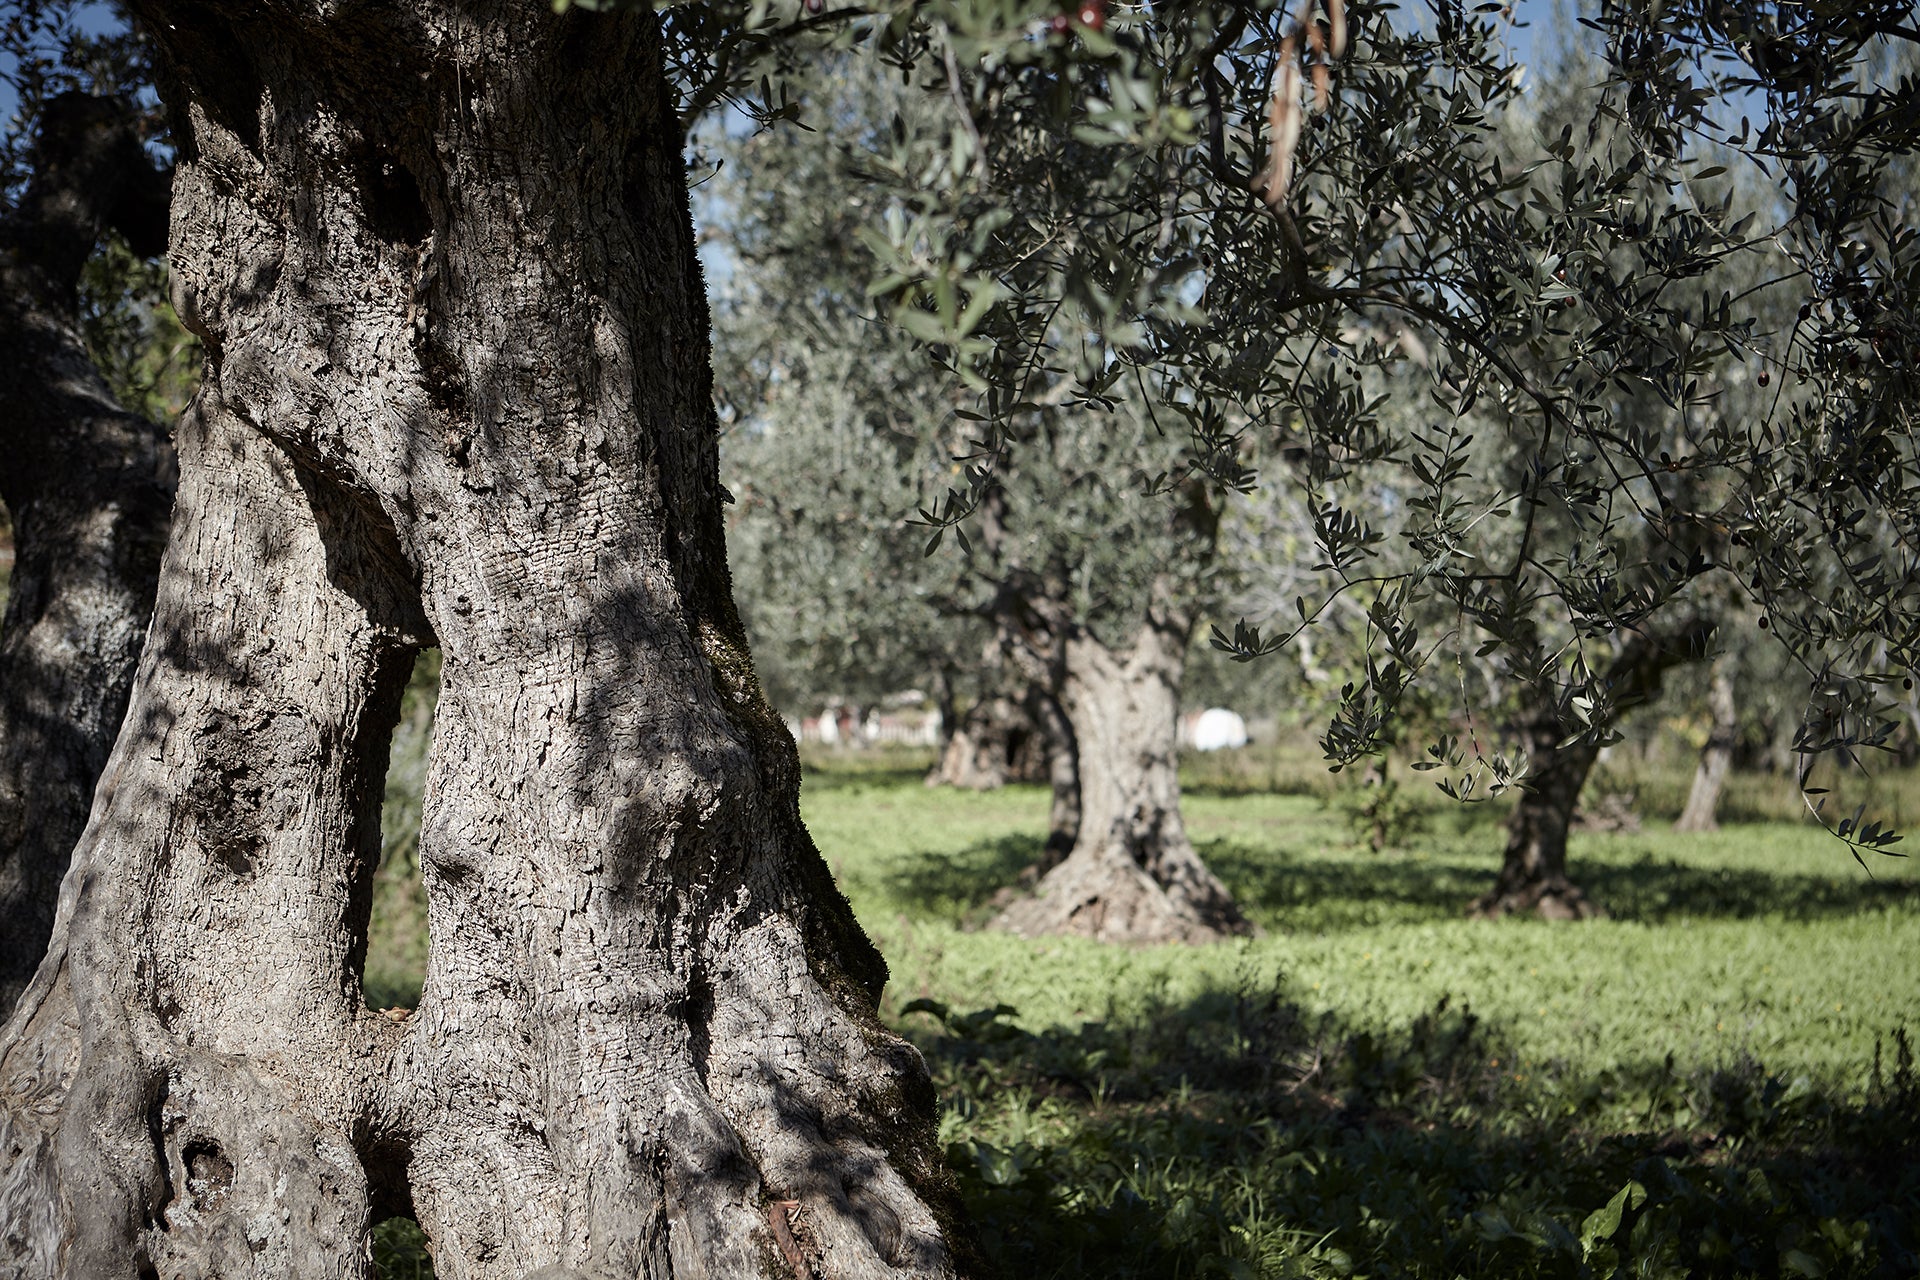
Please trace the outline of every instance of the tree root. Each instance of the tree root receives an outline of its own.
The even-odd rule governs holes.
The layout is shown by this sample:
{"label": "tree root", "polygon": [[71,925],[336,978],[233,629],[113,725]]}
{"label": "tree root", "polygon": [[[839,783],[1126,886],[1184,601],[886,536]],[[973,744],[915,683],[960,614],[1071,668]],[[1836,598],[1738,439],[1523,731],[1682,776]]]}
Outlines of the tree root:
{"label": "tree root", "polygon": [[1473,900],[1466,912],[1473,919],[1495,920],[1508,916],[1530,914],[1549,921],[1569,921],[1606,918],[1606,910],[1576,885],[1563,878],[1555,877],[1522,885],[1499,887]]}

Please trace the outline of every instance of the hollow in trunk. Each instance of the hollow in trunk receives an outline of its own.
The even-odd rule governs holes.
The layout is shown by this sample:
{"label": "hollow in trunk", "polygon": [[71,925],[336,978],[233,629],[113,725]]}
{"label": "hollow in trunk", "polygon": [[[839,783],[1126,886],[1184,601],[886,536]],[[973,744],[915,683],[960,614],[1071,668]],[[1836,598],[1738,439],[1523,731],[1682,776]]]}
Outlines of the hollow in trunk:
{"label": "hollow in trunk", "polygon": [[1009,777],[1011,742],[1020,713],[1012,700],[1000,694],[979,699],[953,723],[938,758],[924,780],[927,786],[950,786],[970,790],[994,790],[1006,785]]}

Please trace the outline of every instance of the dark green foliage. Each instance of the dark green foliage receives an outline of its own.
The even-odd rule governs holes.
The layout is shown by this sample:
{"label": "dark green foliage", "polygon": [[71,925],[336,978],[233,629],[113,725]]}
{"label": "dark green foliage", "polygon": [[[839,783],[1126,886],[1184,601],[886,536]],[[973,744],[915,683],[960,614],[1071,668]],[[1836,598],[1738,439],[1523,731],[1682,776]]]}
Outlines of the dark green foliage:
{"label": "dark green foliage", "polygon": [[1376,852],[1402,846],[1428,828],[1429,807],[1406,791],[1383,763],[1355,784],[1336,789],[1335,796],[1355,840]]}
{"label": "dark green foliage", "polygon": [[372,1232],[372,1248],[378,1280],[432,1280],[434,1273],[425,1235],[416,1222],[408,1218],[393,1218],[377,1224]]}
{"label": "dark green foliage", "polygon": [[[1609,664],[1633,635],[1665,629],[1675,608],[1720,617],[1734,598],[1788,648],[1813,694],[1796,745],[1846,759],[1890,740],[1889,688],[1913,666],[1916,500],[1910,415],[1917,334],[1910,303],[1920,250],[1910,219],[1919,33],[1889,5],[1597,5],[1572,56],[1546,69],[1515,66],[1504,7],[1436,4],[1431,22],[1389,6],[1194,3],[1104,6],[1100,22],[1052,22],[1056,6],[976,0],[900,1],[819,26],[912,88],[885,124],[861,113],[847,130],[876,189],[859,241],[874,254],[869,291],[975,399],[954,474],[923,486],[929,546],[992,516],[990,499],[1021,464],[1041,395],[1103,413],[1124,388],[1183,449],[1133,466],[1139,488],[1298,486],[1318,582],[1298,592],[1299,614],[1216,636],[1237,657],[1266,656],[1350,596],[1367,616],[1325,747],[1337,764],[1376,754],[1422,683],[1445,686],[1459,721],[1486,701],[1459,674],[1484,657],[1573,734],[1604,741],[1612,732]],[[1435,743],[1446,788],[1469,796],[1514,782],[1525,766],[1491,729],[1453,723]],[[1824,824],[1858,848],[1884,850],[1895,837],[1870,817],[1832,814]],[[788,91],[761,84],[759,116],[786,116]],[[802,75],[783,52],[775,74]]]}
{"label": "dark green foliage", "polygon": [[103,96],[118,95],[134,100],[141,109],[143,135],[152,143],[162,143],[166,130],[156,103],[142,95],[153,83],[147,47],[118,10],[83,0],[7,0],[0,8],[0,75],[17,100],[13,114],[0,132],[0,186],[11,199],[25,183],[31,160],[30,151],[44,103],[61,93],[76,90]]}
{"label": "dark green foliage", "polygon": [[138,259],[117,236],[88,261],[80,282],[82,331],[89,351],[119,403],[156,423],[169,424],[182,412],[200,380],[202,354],[199,339],[183,328],[167,296],[167,271],[163,261]]}
{"label": "dark green foliage", "polygon": [[[992,513],[976,523],[928,529],[916,512],[930,494],[965,482],[966,458],[986,424],[963,380],[927,359],[924,313],[879,311],[867,288],[871,258],[861,245],[887,211],[889,197],[857,172],[886,141],[880,126],[891,116],[945,123],[947,113],[900,87],[872,59],[824,56],[797,97],[831,132],[770,131],[711,142],[721,161],[707,220],[725,243],[732,269],[715,309],[716,377],[725,425],[724,474],[737,500],[729,530],[730,561],[761,672],[777,702],[794,709],[848,694],[865,702],[899,690],[944,685],[948,704],[1024,687],[1033,673],[995,672],[981,654],[987,643],[1045,651],[1053,629],[1084,624],[1116,648],[1130,643],[1152,598],[1190,609],[1211,594],[1214,508],[1195,491],[1188,511],[1142,489],[1145,478],[1177,467],[1186,433],[1162,427],[1132,379],[1090,397],[1049,366],[1036,366],[1020,396],[1005,407],[1023,448],[996,470]],[[951,527],[952,554],[932,555]]]}
{"label": "dark green foliage", "polygon": [[[165,159],[169,146],[164,115],[152,93],[152,70],[145,41],[120,14],[74,0],[10,0],[0,7],[0,68],[17,104],[0,137],[0,189],[9,201],[18,198],[30,175],[33,142],[45,102],[65,92],[80,91],[129,103],[137,135],[155,157]],[[182,326],[169,301],[167,269],[157,243],[133,251],[122,236],[112,232],[87,261],[79,283],[81,334],[117,403],[155,422],[168,425],[180,414],[199,382],[201,361],[199,340]],[[152,231],[164,233],[164,219]]]}

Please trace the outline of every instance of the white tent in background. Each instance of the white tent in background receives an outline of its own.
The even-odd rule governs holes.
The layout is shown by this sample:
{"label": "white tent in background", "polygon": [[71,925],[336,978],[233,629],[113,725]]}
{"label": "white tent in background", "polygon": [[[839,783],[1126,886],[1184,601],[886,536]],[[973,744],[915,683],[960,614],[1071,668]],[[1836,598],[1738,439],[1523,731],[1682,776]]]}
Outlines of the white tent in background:
{"label": "white tent in background", "polygon": [[1193,729],[1193,747],[1201,752],[1244,747],[1249,742],[1245,721],[1238,713],[1222,708],[1209,708],[1198,717]]}

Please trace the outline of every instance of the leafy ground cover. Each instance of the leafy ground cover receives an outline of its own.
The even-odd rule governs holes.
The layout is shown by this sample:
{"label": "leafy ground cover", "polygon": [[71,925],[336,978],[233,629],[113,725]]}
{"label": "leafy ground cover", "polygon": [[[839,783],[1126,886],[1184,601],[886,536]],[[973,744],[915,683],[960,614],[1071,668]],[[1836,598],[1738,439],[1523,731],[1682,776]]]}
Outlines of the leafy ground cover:
{"label": "leafy ground cover", "polygon": [[[1736,825],[1710,836],[1677,836],[1655,821],[1637,834],[1576,836],[1574,874],[1609,906],[1611,918],[1577,925],[1467,922],[1460,909],[1497,869],[1497,812],[1435,808],[1399,848],[1377,853],[1355,841],[1336,795],[1309,776],[1289,795],[1219,781],[1236,767],[1207,762],[1186,808],[1193,836],[1263,930],[1257,939],[1202,948],[1119,949],[1063,940],[1024,942],[978,928],[1040,848],[1047,798],[1036,788],[977,794],[923,788],[917,759],[816,760],[802,799],[813,835],[894,971],[884,1010],[929,1056],[943,1100],[943,1136],[991,1260],[1017,1277],[1540,1276],[1912,1276],[1920,1272],[1920,1096],[1907,1029],[1920,1026],[1920,876],[1906,859],[1876,859],[1870,875],[1813,826],[1785,821]],[[408,931],[404,849],[381,895],[390,943]],[[427,1274],[402,1228],[388,1228],[381,1249],[393,1275]],[[391,990],[403,999],[418,942],[390,965]]]}

